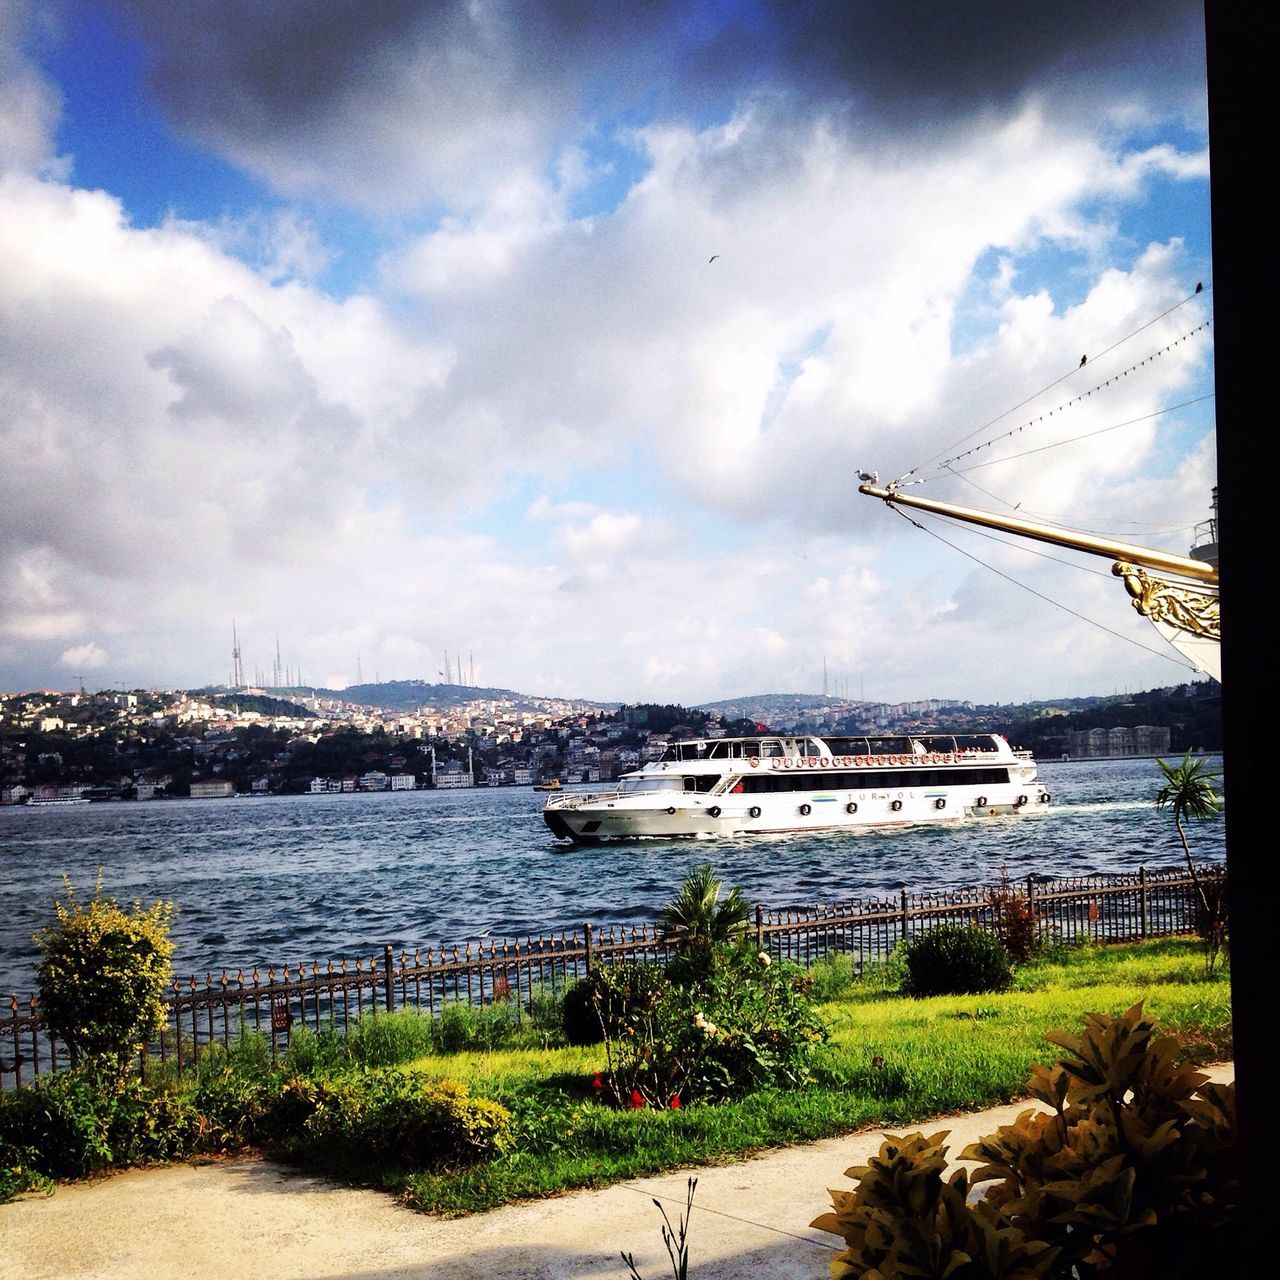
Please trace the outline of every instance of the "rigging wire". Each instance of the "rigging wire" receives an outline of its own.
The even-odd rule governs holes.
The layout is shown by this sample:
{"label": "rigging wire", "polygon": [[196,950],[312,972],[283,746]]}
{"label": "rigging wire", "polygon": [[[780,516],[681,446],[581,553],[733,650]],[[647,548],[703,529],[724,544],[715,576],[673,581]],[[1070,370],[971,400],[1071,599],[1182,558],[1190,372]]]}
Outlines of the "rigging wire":
{"label": "rigging wire", "polygon": [[[1166,650],[1157,650],[1117,631],[1071,608],[1018,580],[956,544],[896,506],[891,508],[916,528],[941,542],[960,554],[1014,585],[1074,617],[1091,625],[1154,656],[1167,660],[1194,672],[1198,669],[1193,664],[1179,660]],[[1036,551],[1030,553],[1087,572],[1107,577],[1100,570],[1091,570]],[[993,538],[998,544],[1000,539]]]}
{"label": "rigging wire", "polygon": [[[1207,321],[1124,370],[1118,372],[1077,396],[1056,406],[1035,419],[1031,419],[999,436],[994,437],[970,449],[946,459],[937,464],[941,469],[950,469],[950,464],[990,447],[1000,440],[1007,439],[1022,432],[1025,428],[1044,422],[1046,418],[1062,412],[1138,369],[1151,360],[1155,360],[1201,331],[1208,328]],[[1193,400],[1169,408],[1180,408],[1199,401]],[[1208,399],[1211,394],[1198,399]]]}
{"label": "rigging wire", "polygon": [[[1041,512],[1022,507],[1021,503],[1013,504],[971,479],[967,471],[948,471],[954,478],[972,487],[991,501],[1008,507],[1013,511],[1022,510],[1025,515],[1047,523],[1058,523],[1064,518],[1058,513]],[[1131,521],[1119,523],[1121,529],[1139,529],[1169,535],[1178,534],[1191,535],[1200,522],[1171,524]],[[1077,523],[1072,526],[1074,530],[1092,533],[1101,536],[1119,536],[1112,530],[1102,530]],[[1066,565],[1072,562],[1060,561]]]}
{"label": "rigging wire", "polygon": [[[960,475],[967,471],[975,470],[1026,457],[1092,438],[1116,430],[1146,422],[1171,412],[1215,398],[1216,392],[1210,392],[1204,395],[1116,424],[1023,451],[975,463],[959,470],[949,465],[960,458],[974,453],[993,444],[994,440],[940,464],[940,468],[952,475]],[[1016,431],[1024,429],[1020,426]]]}
{"label": "rigging wire", "polygon": [[[950,449],[957,448],[1032,402],[1075,375],[1086,366],[1082,363],[1052,381],[1026,398],[974,429],[951,445],[906,473],[901,479],[905,480],[925,467],[932,465]],[[1092,357],[1095,362],[1118,348],[1207,291],[1198,286],[1193,292],[1158,315],[1122,337]]]}

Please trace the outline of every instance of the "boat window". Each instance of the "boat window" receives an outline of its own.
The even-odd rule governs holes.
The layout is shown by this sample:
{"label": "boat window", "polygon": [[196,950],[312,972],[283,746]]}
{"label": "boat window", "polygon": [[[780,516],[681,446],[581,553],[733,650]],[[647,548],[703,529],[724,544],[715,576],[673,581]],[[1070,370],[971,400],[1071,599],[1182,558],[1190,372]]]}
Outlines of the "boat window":
{"label": "boat window", "polygon": [[971,751],[990,752],[997,749],[997,745],[992,735],[957,735],[955,739],[957,749],[963,751]]}
{"label": "boat window", "polygon": [[996,786],[1010,782],[1008,768],[976,767],[958,767],[953,765],[945,768],[860,769],[856,771],[836,770],[814,772],[753,774],[741,778],[740,786],[745,793],[845,791],[853,793],[909,787],[918,788],[958,786]]}
{"label": "boat window", "polygon": [[686,792],[709,792],[720,782],[722,775],[697,775],[683,777],[683,787]]}
{"label": "boat window", "polygon": [[775,739],[767,739],[761,741],[759,745],[759,755],[763,757],[780,757],[784,755],[784,749],[781,743]]}
{"label": "boat window", "polygon": [[619,780],[618,789],[619,793],[631,793],[680,789],[678,781],[669,777],[644,777],[624,778]]}

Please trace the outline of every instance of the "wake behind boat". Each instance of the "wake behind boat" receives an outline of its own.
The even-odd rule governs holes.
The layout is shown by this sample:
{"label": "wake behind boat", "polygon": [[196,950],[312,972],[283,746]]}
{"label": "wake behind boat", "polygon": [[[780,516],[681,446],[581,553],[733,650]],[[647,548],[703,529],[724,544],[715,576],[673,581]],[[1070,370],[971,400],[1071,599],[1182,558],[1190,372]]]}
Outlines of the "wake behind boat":
{"label": "wake behind boat", "polygon": [[737,738],[696,739],[670,743],[660,759],[622,777],[615,790],[557,796],[546,801],[543,818],[555,836],[581,842],[623,838],[773,833],[963,821],[967,818],[1044,813],[1051,802],[1030,752],[1016,751],[997,734],[959,735],[926,734],[882,737],[826,737],[771,735]]}

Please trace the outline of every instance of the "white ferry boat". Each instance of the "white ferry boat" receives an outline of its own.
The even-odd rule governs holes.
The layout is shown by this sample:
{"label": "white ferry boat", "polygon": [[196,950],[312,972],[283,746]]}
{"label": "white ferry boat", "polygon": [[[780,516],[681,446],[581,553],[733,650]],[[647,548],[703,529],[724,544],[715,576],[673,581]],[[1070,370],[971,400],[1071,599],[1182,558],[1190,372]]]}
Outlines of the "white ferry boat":
{"label": "white ferry boat", "polygon": [[997,734],[960,735],[927,734],[883,737],[829,737],[776,735],[679,741],[669,744],[661,758],[621,777],[615,790],[559,795],[547,799],[542,816],[555,836],[581,842],[633,837],[665,837],[813,831],[842,828],[895,826],[1046,812],[1051,800],[1031,753],[1015,750]]}

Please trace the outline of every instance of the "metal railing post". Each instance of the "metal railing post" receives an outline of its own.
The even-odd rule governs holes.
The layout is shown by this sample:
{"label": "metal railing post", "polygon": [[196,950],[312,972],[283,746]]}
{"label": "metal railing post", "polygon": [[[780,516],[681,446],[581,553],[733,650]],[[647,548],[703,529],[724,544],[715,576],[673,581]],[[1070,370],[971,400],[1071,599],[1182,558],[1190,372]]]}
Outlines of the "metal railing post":
{"label": "metal railing post", "polygon": [[392,945],[386,944],[384,950],[384,984],[385,1006],[387,1013],[392,1012],[394,1008],[393,955]]}
{"label": "metal railing post", "polygon": [[584,932],[586,973],[589,977],[593,971],[593,951],[592,947],[593,927],[590,922],[584,922],[583,928]]}
{"label": "metal railing post", "polygon": [[1148,907],[1148,893],[1145,864],[1141,864],[1139,870],[1140,904],[1140,937],[1145,940],[1148,935],[1149,928]]}

